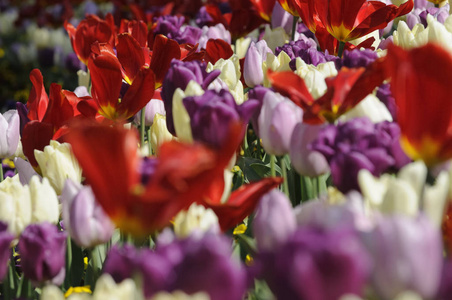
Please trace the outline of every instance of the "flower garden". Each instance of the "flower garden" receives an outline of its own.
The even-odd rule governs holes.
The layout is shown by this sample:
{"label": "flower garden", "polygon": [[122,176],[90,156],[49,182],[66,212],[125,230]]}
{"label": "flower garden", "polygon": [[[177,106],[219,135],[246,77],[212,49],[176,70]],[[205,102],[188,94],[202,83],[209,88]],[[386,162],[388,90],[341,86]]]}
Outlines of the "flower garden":
{"label": "flower garden", "polygon": [[0,299],[237,300],[305,299],[310,300],[452,300],[452,14],[448,0],[106,0],[0,0]]}

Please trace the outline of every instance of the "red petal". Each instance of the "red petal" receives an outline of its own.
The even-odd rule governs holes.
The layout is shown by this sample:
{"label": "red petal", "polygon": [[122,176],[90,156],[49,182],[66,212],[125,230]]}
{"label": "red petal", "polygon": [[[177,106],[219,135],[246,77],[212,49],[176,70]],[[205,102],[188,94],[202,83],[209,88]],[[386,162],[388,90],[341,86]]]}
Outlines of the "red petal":
{"label": "red petal", "polygon": [[181,53],[179,45],[176,41],[169,39],[162,35],[157,35],[154,41],[151,61],[150,68],[154,72],[155,76],[155,82],[156,88],[160,87],[166,74],[169,69],[170,65],[172,59],[180,59]]}
{"label": "red petal", "polygon": [[22,134],[22,138],[21,138],[23,149],[24,154],[28,159],[31,165],[37,168],[38,164],[34,155],[34,149],[38,150],[43,151],[44,147],[48,145],[53,136],[54,132],[54,128],[51,124],[39,122],[35,120],[32,120],[25,125]]}
{"label": "red petal", "polygon": [[55,130],[59,128],[74,116],[74,111],[72,106],[67,100],[61,92],[61,86],[55,83],[51,83],[50,90],[49,105],[47,111],[42,121],[46,123],[52,124]]}
{"label": "red petal", "polygon": [[140,158],[137,153],[137,146],[138,142],[137,133],[132,130],[126,130],[121,125],[105,126],[94,123],[80,123],[71,128],[65,139],[71,144],[73,152],[83,170],[83,173],[92,188],[97,200],[101,205],[108,215],[113,216],[120,213],[126,206],[131,197],[130,195],[134,187],[139,184],[139,176],[138,172],[140,164]]}
{"label": "red petal", "polygon": [[124,73],[124,79],[131,85],[135,77],[140,69],[145,63],[145,59],[142,48],[138,42],[131,35],[127,33],[117,35],[118,41],[116,47],[117,53],[117,57],[122,66]]}
{"label": "red petal", "polygon": [[[391,79],[391,89],[397,105],[397,119],[400,125],[402,135],[419,153],[419,158],[423,159],[429,166],[448,157],[440,157],[436,151],[430,151],[429,147],[434,147],[433,143],[438,143],[439,149],[451,138],[452,106],[451,96],[452,92],[452,58],[448,52],[441,47],[434,44],[428,44],[422,47],[407,51],[395,46],[389,48],[384,65],[386,73]],[[436,57],[433,62],[431,57]]]}
{"label": "red petal", "polygon": [[274,89],[281,94],[287,97],[300,107],[305,110],[311,105],[313,104],[314,100],[308,90],[302,78],[294,73],[290,71],[282,72],[272,72],[270,69],[268,72],[268,78]]}
{"label": "red petal", "polygon": [[33,85],[28,98],[27,107],[29,111],[27,117],[32,120],[42,121],[47,110],[49,100],[43,84],[43,77],[39,69],[33,69],[30,73],[30,79]]}
{"label": "red petal", "polygon": [[215,212],[219,219],[220,226],[223,232],[232,228],[242,221],[246,217],[253,212],[257,204],[261,197],[272,189],[278,186],[284,179],[280,177],[274,177],[272,178],[265,178],[260,181],[243,186],[232,193],[229,199],[226,203],[211,202],[210,199],[205,201],[204,205],[209,208],[210,208]]}
{"label": "red petal", "polygon": [[221,58],[225,59],[229,59],[233,54],[233,52],[230,44],[220,39],[209,39],[206,45],[206,49],[205,60],[214,64]]}
{"label": "red petal", "polygon": [[88,67],[91,76],[92,84],[92,93],[93,97],[98,103],[98,105],[101,109],[101,114],[105,115],[107,118],[114,119],[116,118],[115,113],[121,88],[122,80],[121,66],[117,58],[111,55],[104,54],[96,57],[94,55],[89,58]]}
{"label": "red petal", "polygon": [[[75,34],[72,40],[73,47],[75,52],[81,61],[87,64],[89,57],[91,53],[91,46],[94,42],[105,43],[112,42],[113,32],[110,25],[96,16],[89,15],[86,19],[82,20],[76,29]],[[67,27],[70,31],[74,34],[73,30],[69,27]]]}
{"label": "red petal", "polygon": [[141,109],[151,100],[154,93],[155,88],[155,84],[154,82],[155,78],[154,74],[151,69],[145,68],[143,67],[137,75],[132,85],[128,89],[123,98],[121,102],[118,106],[118,114],[122,115],[126,119],[131,117],[137,113]]}

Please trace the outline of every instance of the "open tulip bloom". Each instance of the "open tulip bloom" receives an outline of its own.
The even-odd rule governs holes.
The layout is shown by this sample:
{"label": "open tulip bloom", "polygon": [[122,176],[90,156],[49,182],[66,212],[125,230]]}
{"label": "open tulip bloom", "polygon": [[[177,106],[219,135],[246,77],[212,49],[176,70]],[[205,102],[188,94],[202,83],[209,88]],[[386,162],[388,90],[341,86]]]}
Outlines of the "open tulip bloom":
{"label": "open tulip bloom", "polygon": [[452,15],[446,0],[354,0],[90,1],[24,1],[2,0],[0,6],[0,285],[0,299],[161,299],[232,300],[257,299],[360,300],[452,299]]}

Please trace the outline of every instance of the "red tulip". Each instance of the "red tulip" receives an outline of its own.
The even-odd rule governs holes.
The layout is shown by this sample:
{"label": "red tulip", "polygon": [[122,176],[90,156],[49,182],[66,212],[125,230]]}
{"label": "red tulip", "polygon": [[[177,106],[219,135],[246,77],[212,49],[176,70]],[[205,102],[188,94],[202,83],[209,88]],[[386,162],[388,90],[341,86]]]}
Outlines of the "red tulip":
{"label": "red tulip", "polygon": [[413,0],[409,0],[398,7],[395,5],[388,5],[379,1],[355,0],[292,0],[300,2],[297,8],[299,14],[310,30],[314,32],[320,28],[324,28],[328,33],[340,42],[347,42],[366,35],[376,30],[385,28],[388,23],[397,17],[409,13],[413,8]]}
{"label": "red tulip", "polygon": [[434,44],[429,44],[409,51],[392,45],[388,50],[384,66],[387,74],[391,79],[391,89],[397,105],[397,117],[401,130],[401,144],[407,155],[414,159],[421,159],[429,166],[452,158],[452,87],[451,83],[452,77],[452,57],[449,52]]}
{"label": "red tulip", "polygon": [[220,226],[222,231],[226,231],[234,227],[242,221],[254,211],[261,197],[268,192],[279,185],[284,179],[280,177],[275,177],[265,178],[257,182],[241,186],[240,188],[232,192],[227,202],[223,203],[221,201],[224,185],[223,177],[221,180],[217,181],[217,185],[212,187],[209,193],[200,203],[206,207],[212,209],[218,217]]}
{"label": "red tulip", "polygon": [[[90,72],[92,83],[92,88],[91,92],[97,106],[99,114],[111,120],[125,120],[133,116],[151,100],[155,88],[154,79],[154,74],[152,70],[143,65],[137,70],[138,66],[132,63],[128,64],[125,70],[116,56],[112,48],[107,44],[96,44],[93,47],[93,52],[90,57],[88,63],[88,68]],[[128,76],[133,77],[133,82],[128,88],[124,95],[120,95],[123,76],[123,72],[127,72]],[[130,80],[132,78],[126,77]]]}
{"label": "red tulip", "polygon": [[94,15],[89,15],[83,20],[82,20],[76,28],[71,24],[66,21],[64,25],[65,29],[66,29],[71,40],[72,46],[79,59],[85,64],[87,64],[91,51],[92,44],[96,42],[114,44],[115,36],[114,24],[111,15],[108,15],[107,20],[103,20]]}
{"label": "red tulip", "polygon": [[29,122],[24,126],[22,134],[22,140],[23,152],[33,166],[38,166],[34,156],[34,149],[41,150],[48,145],[51,139],[58,139],[63,135],[65,127],[70,120],[80,114],[77,108],[79,100],[73,92],[63,90],[59,84],[52,83],[50,87],[50,93],[48,97],[44,87],[42,73],[37,69],[30,71],[30,79],[33,85],[27,104]]}
{"label": "red tulip", "polygon": [[278,92],[290,99],[304,110],[303,121],[310,124],[320,124],[326,121],[333,122],[340,116],[352,108],[374,90],[374,88],[381,84],[385,78],[382,70],[381,61],[378,60],[366,69],[362,68],[350,69],[343,67],[336,77],[326,78],[327,90],[323,96],[316,100],[310,94],[302,78],[290,71],[284,72],[273,72],[269,71],[268,77],[274,89]]}
{"label": "red tulip", "polygon": [[235,152],[241,141],[242,124],[233,126],[229,140],[220,151],[214,151],[201,144],[185,144],[174,141],[164,144],[160,149],[160,154],[149,180],[143,180],[140,170],[143,166],[142,158],[137,154],[138,139],[136,131],[124,129],[121,125],[105,126],[94,124],[80,124],[71,129],[67,137],[72,146],[73,151],[83,170],[85,177],[92,188],[97,200],[116,225],[123,230],[137,236],[144,236],[162,228],[170,223],[171,219],[181,210],[187,208],[194,202],[201,201],[213,185],[218,185],[217,180],[223,181],[223,175],[224,169]]}

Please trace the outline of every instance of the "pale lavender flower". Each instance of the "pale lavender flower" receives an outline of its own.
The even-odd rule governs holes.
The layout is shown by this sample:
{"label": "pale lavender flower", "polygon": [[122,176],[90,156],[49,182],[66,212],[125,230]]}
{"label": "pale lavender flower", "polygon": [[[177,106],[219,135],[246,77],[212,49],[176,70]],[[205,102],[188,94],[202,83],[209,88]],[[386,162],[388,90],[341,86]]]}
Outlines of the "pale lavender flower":
{"label": "pale lavender flower", "polygon": [[111,237],[115,227],[100,205],[96,202],[94,194],[89,186],[83,187],[69,179],[68,179],[65,184],[61,197],[63,208],[62,212],[64,225],[65,228],[73,240],[80,246],[88,248],[107,242]]}
{"label": "pale lavender flower", "polygon": [[411,290],[419,294],[422,298],[429,299],[436,295],[440,282],[443,260],[443,249],[440,231],[425,216],[421,215],[414,219],[406,216],[399,215],[393,216],[381,217],[372,231],[363,235],[363,240],[373,260],[374,264],[372,275],[372,285],[380,299],[394,299],[397,294],[406,290]]}
{"label": "pale lavender flower", "polygon": [[16,151],[18,147],[19,143],[20,135],[20,119],[17,110],[10,110],[0,115],[0,159],[9,157],[13,155]]}
{"label": "pale lavender flower", "polygon": [[296,229],[296,221],[292,206],[290,201],[285,194],[280,191],[275,189],[266,194],[260,199],[253,222],[253,232],[259,249],[264,250],[270,250],[275,248],[284,243],[288,238]]}

